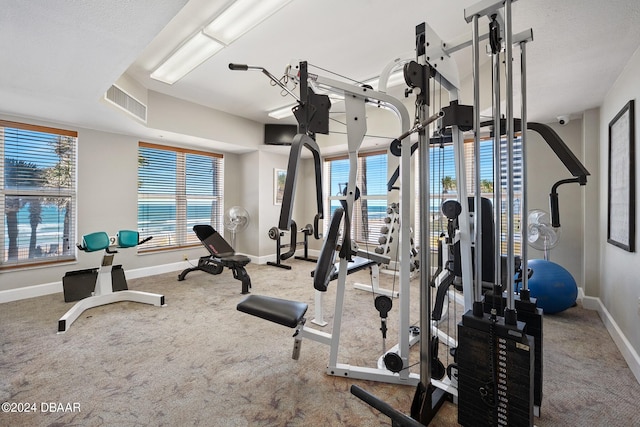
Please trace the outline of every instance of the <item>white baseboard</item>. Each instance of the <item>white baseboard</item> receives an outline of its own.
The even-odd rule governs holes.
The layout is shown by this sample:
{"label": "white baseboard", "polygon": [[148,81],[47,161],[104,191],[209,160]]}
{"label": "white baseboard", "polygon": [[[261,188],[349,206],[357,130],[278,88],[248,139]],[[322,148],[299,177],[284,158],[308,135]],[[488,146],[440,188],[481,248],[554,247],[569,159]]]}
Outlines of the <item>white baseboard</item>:
{"label": "white baseboard", "polygon": [[[63,292],[62,281],[49,283],[1,291],[0,292],[0,303],[10,302],[30,298]],[[133,279],[174,272],[179,272],[187,268],[192,267],[198,264],[198,259],[183,261],[155,266],[128,270],[125,271],[127,279]],[[269,256],[255,257],[257,256],[247,255],[253,263],[260,264],[266,264],[266,262],[275,260],[275,254]],[[314,250],[308,250],[309,256],[317,257],[320,251]],[[301,256],[305,253],[302,248],[295,252],[297,256]]]}
{"label": "white baseboard", "polygon": [[[63,292],[62,281],[55,282],[1,291],[0,292],[0,303],[3,303],[36,297]],[[177,272],[197,264],[197,260],[190,262],[184,261],[156,266],[129,270],[125,270],[127,279],[132,279],[167,273],[173,272]]]}
{"label": "white baseboard", "polygon": [[[252,262],[256,262],[258,264],[265,264],[268,262],[276,262],[276,254],[266,255],[267,256],[256,257],[250,256]],[[310,249],[308,251],[308,256],[316,258],[319,256],[320,252],[321,251]],[[304,249],[299,249],[295,252],[294,256],[304,256]],[[281,262],[286,263],[286,260]]]}
{"label": "white baseboard", "polygon": [[160,265],[151,267],[147,267],[130,270],[125,270],[125,272],[127,279],[133,279],[168,273],[174,272],[178,272],[198,264],[198,260],[193,260],[189,261],[183,261],[167,264]]}
{"label": "white baseboard", "polygon": [[0,303],[10,302],[25,299],[63,292],[62,281],[49,283],[1,291],[0,292]]}
{"label": "white baseboard", "polygon": [[606,328],[628,365],[638,382],[640,383],[640,357],[636,351],[620,329],[617,324],[600,299],[601,298],[584,296],[582,299],[583,308],[597,311]]}

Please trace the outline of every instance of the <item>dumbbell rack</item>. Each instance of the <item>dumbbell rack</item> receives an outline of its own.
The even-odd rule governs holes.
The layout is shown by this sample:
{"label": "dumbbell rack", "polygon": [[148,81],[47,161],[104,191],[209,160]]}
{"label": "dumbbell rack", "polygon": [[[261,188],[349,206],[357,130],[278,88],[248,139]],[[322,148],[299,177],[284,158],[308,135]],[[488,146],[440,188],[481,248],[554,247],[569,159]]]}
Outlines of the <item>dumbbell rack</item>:
{"label": "dumbbell rack", "polygon": [[380,255],[387,255],[390,251],[390,244],[393,240],[393,234],[398,234],[394,232],[399,221],[398,217],[399,213],[399,208],[397,203],[391,203],[387,209],[387,215],[384,219],[385,224],[381,228],[381,235],[379,238],[379,246],[375,250],[376,253]]}
{"label": "dumbbell rack", "polygon": [[[394,238],[394,234],[397,234],[396,229],[396,225],[399,225],[399,207],[398,203],[391,203],[387,209],[387,215],[384,220],[386,224],[381,227],[381,234],[379,238],[379,245],[375,249],[375,253],[382,255],[387,255],[390,251],[390,245]],[[419,263],[417,259],[418,252],[415,248],[415,243],[413,237],[409,240],[411,241],[410,258],[411,258],[410,265],[411,274],[418,270],[419,266]]]}

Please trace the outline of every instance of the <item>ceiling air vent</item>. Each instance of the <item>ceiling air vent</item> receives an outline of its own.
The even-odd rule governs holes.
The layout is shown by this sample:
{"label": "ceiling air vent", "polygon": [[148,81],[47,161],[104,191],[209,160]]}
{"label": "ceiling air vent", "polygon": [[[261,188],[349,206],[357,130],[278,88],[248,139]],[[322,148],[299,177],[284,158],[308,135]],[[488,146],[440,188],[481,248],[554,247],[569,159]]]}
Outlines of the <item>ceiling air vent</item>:
{"label": "ceiling air vent", "polygon": [[120,88],[116,85],[112,85],[105,94],[105,99],[113,104],[146,123],[147,115],[147,107],[142,103]]}

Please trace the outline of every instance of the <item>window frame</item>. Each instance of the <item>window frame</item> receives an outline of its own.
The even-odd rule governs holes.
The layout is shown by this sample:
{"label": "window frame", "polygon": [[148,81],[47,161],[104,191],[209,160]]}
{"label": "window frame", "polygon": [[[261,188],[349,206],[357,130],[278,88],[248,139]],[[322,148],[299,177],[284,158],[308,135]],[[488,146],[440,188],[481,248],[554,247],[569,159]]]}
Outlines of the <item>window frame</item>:
{"label": "window frame", "polygon": [[[141,193],[139,183],[137,205],[137,225],[141,240],[152,235],[154,238],[138,247],[138,253],[147,253],[182,249],[196,247],[200,244],[196,235],[188,230],[189,218],[189,201],[195,200],[217,202],[218,208],[212,213],[210,221],[198,221],[199,224],[206,223],[213,226],[216,230],[223,231],[224,200],[224,155],[219,153],[184,148],[139,141],[138,146],[138,182],[141,182],[140,170],[143,166],[140,161],[142,149],[158,150],[176,154],[175,181],[175,190],[174,194],[166,193]],[[149,230],[141,226],[141,217],[140,206],[145,199],[166,200],[174,203],[175,209],[174,218],[170,218],[174,223],[175,244],[158,244],[159,238],[153,234],[153,230]],[[187,157],[190,155],[206,157],[218,162],[216,163],[216,171],[212,173],[212,195],[188,193],[187,177],[190,173],[187,166]]]}
{"label": "window frame", "polygon": [[[0,205],[2,213],[0,220],[1,233],[0,244],[0,270],[8,270],[72,262],[78,260],[75,244],[77,233],[76,213],[77,209],[78,131],[4,120],[0,120]],[[56,139],[59,144],[63,138],[71,138],[71,145],[64,158],[56,152],[56,147],[38,153],[30,158],[28,154],[24,156],[26,161],[34,164],[38,161],[42,161],[50,154],[56,154],[61,161],[70,161],[62,169],[69,184],[53,187],[46,185],[49,181],[44,181],[45,185],[10,188],[6,186],[5,177],[7,161],[7,129],[17,129],[16,137],[19,138],[18,131],[34,132],[45,134],[40,141],[50,143]],[[55,242],[42,242],[45,248],[36,244],[43,239],[47,240],[44,234],[29,235],[28,257],[21,257],[20,252],[24,247],[18,246],[18,255],[14,260],[9,258],[10,247],[5,246],[5,239],[9,239],[6,204],[6,196],[22,199],[30,199],[39,201],[35,226],[36,232],[41,224],[51,224],[40,216],[43,208],[41,204],[45,202],[43,209],[47,208],[47,199],[61,199],[63,203],[49,201],[48,205],[57,205],[58,210],[56,227],[54,232],[57,237]],[[33,140],[21,142],[18,138],[16,150],[23,145],[34,148]],[[61,223],[59,215],[63,205],[65,213]],[[57,162],[55,166],[41,169],[45,171],[52,170],[61,163]],[[18,149],[22,157],[28,150]],[[30,222],[32,231],[35,223]],[[15,239],[19,239],[18,233]]]}

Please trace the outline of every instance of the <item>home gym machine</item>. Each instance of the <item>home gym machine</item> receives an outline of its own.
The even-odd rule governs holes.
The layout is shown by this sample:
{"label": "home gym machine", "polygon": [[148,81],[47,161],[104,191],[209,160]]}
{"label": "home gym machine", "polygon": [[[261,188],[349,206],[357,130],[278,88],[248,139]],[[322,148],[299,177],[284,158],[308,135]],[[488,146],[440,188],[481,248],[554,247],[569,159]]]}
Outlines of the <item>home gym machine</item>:
{"label": "home gym machine", "polygon": [[[430,377],[432,357],[431,334],[424,333],[421,339],[421,377],[411,409],[411,418],[425,425],[430,423],[448,393],[458,404],[458,422],[465,426],[532,426],[534,411],[534,375],[536,344],[532,334],[541,334],[541,312],[529,297],[526,274],[522,275],[523,286],[517,302],[514,293],[515,252],[514,247],[514,185],[513,46],[520,46],[522,74],[522,127],[526,129],[526,99],[525,46],[532,38],[532,30],[512,35],[511,0],[494,1],[485,0],[465,10],[465,20],[473,25],[471,45],[473,52],[474,107],[457,106],[457,91],[455,82],[442,64],[451,53],[470,45],[468,41],[458,44],[443,44],[424,23],[416,28],[418,61],[405,64],[405,79],[410,88],[419,88],[417,105],[423,118],[428,102],[419,98],[428,96],[428,82],[431,77],[450,93],[450,105],[439,125],[441,130],[451,124],[456,162],[460,162],[461,133],[459,127],[461,117],[471,111],[474,134],[474,152],[480,153],[480,116],[479,39],[489,38],[494,68],[493,94],[494,134],[494,169],[497,179],[493,187],[498,190],[495,218],[501,218],[501,163],[506,160],[506,278],[505,304],[501,313],[492,305],[486,314],[483,298],[483,247],[480,175],[480,156],[476,155],[473,237],[468,222],[469,212],[464,191],[448,218],[459,221],[465,314],[458,326],[455,368],[447,389]],[[420,224],[421,248],[429,248],[429,224],[428,209],[430,197],[428,185],[420,185]],[[504,62],[506,70],[506,159],[502,159],[501,150],[499,73]],[[397,411],[357,387],[352,387],[352,393],[391,417],[395,425],[413,425],[399,417]],[[426,274],[421,279],[421,330],[431,331],[431,299]],[[420,184],[427,184],[429,177],[429,145],[425,133],[420,133],[419,157]],[[500,247],[502,226],[497,224],[494,236],[483,236],[495,239],[494,280],[497,289],[502,276]],[[489,32],[483,36],[479,34],[478,21],[485,16],[489,18]],[[420,250],[422,271],[430,271],[429,260],[425,250]],[[473,280],[469,279],[471,250],[471,242],[474,248]],[[523,245],[522,270],[528,272],[526,249]],[[530,313],[531,319],[523,320],[521,313]],[[466,182],[466,176],[457,175],[459,182]],[[504,61],[499,55],[504,50]]]}
{"label": "home gym machine", "polygon": [[[82,243],[76,246],[83,252],[105,251],[97,276],[92,274],[85,275],[84,281],[91,281],[88,293],[84,295],[78,295],[81,299],[58,320],[58,334],[65,333],[71,325],[85,310],[107,304],[124,301],[130,301],[160,306],[165,306],[164,295],[128,290],[124,273],[120,266],[113,266],[113,260],[119,249],[135,247],[151,239],[151,236],[140,241],[138,231],[122,230],[114,236],[110,236],[105,232],[97,232],[84,235]],[[77,276],[69,273],[65,278],[71,277],[77,287]],[[86,283],[82,283],[84,289]]]}
{"label": "home gym machine", "polygon": [[[305,325],[304,315],[308,307],[305,303],[255,295],[251,295],[237,305],[238,310],[276,323],[295,328],[294,358],[298,357],[302,340],[306,338],[328,345],[330,352],[327,374],[338,376],[416,386],[420,378],[409,370],[409,347],[419,339],[411,331],[409,321],[410,275],[410,202],[412,198],[410,185],[401,185],[400,198],[400,233],[399,240],[400,254],[407,254],[399,259],[398,343],[379,358],[376,367],[361,367],[338,362],[339,350],[346,282],[346,277],[356,257],[370,258],[374,255],[384,261],[384,256],[360,250],[350,236],[353,207],[357,194],[356,182],[357,166],[357,155],[366,131],[365,104],[371,104],[378,108],[388,108],[400,118],[402,131],[408,134],[418,131],[419,127],[410,130],[409,112],[401,101],[384,93],[374,91],[366,86],[358,86],[308,73],[306,61],[291,71],[290,78],[299,79],[301,96],[311,84],[315,90],[335,93],[344,97],[346,110],[347,140],[350,166],[346,194],[341,207],[335,208],[314,275],[314,288],[321,292],[326,290],[333,274],[338,271],[335,309],[331,333],[321,332]],[[299,152],[293,151],[304,141],[315,141],[307,134],[297,134],[293,141],[281,214],[280,230],[289,225]],[[401,155],[400,183],[410,183],[411,154],[408,150]],[[306,103],[300,100],[294,112],[313,106],[313,102]],[[263,68],[233,65],[229,68],[243,70]],[[385,320],[386,304],[380,304],[381,322]],[[424,127],[441,116],[437,114],[421,123]],[[342,223],[342,243],[338,242],[338,232]],[[321,193],[321,181],[317,181],[317,194]],[[336,251],[339,251],[339,262],[335,265]]]}
{"label": "home gym machine", "polygon": [[[276,261],[274,262],[268,261],[267,264],[273,266],[289,270],[292,266],[286,265],[281,262],[290,258],[295,254],[298,246],[302,245],[304,250],[304,256],[296,256],[294,258],[311,262],[316,262],[317,259],[308,257],[308,242],[309,236],[313,235],[314,231],[313,225],[307,224],[303,229],[297,229],[297,225],[293,219],[290,223],[290,228],[289,232],[290,236],[290,242],[287,244],[282,244],[281,239],[286,233],[277,227],[273,227],[269,229],[268,234],[269,238],[276,241]],[[299,232],[303,234],[303,242],[297,242],[297,233]],[[287,252],[283,253],[280,251],[285,248],[290,248]]]}

